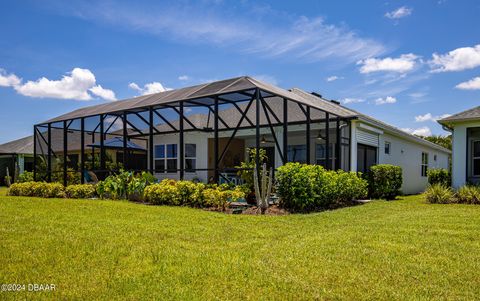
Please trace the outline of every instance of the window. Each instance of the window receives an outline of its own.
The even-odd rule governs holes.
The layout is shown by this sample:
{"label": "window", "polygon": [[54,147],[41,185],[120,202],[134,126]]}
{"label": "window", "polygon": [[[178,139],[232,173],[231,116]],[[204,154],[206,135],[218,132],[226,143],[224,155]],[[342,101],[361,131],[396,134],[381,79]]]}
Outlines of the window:
{"label": "window", "polygon": [[477,141],[472,141],[472,175],[475,176],[480,176],[480,140],[475,140]]}
{"label": "window", "polygon": [[167,172],[177,172],[177,144],[169,144],[163,145],[155,145],[155,168],[156,172],[162,173],[166,171]]}
{"label": "window", "polygon": [[[317,165],[320,165],[326,167],[326,149],[325,144],[316,144],[315,160]],[[335,159],[333,144],[330,144],[329,147],[329,156],[331,161]],[[333,164],[331,164],[331,167],[333,167]]]}
{"label": "window", "polygon": [[385,154],[390,154],[391,145],[390,142],[385,142],[385,148],[384,150]]}
{"label": "window", "polygon": [[421,171],[421,175],[422,177],[426,177],[427,176],[428,166],[428,153],[422,152],[422,158]]}
{"label": "window", "polygon": [[306,163],[306,145],[289,145],[288,148],[288,160],[289,162],[293,162]]}
{"label": "window", "polygon": [[434,158],[435,163],[437,160],[437,155],[435,153]]}
{"label": "window", "polygon": [[156,145],[155,148],[155,171],[158,172],[162,172],[162,174],[165,170],[165,145]]}
{"label": "window", "polygon": [[188,172],[195,172],[196,166],[196,144],[185,144],[185,170]]}

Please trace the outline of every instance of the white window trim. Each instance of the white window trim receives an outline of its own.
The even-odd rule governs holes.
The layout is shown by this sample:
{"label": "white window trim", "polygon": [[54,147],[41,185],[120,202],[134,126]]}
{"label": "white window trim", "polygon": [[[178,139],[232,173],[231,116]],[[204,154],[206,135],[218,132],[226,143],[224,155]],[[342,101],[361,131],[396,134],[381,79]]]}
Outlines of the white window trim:
{"label": "white window trim", "polygon": [[[385,141],[384,146],[384,153],[387,155],[391,155],[392,145],[391,147],[391,142],[387,141]],[[386,152],[387,146],[386,148],[387,144],[389,146],[388,149],[388,153]]]}
{"label": "white window trim", "polygon": [[[423,177],[427,177],[429,165],[429,153],[427,152],[422,152],[421,165],[421,176]],[[424,156],[425,154],[426,162],[427,163],[424,163]],[[423,174],[423,170],[425,166],[425,175]]]}
{"label": "white window trim", "polygon": [[[174,143],[162,143],[158,144],[155,144],[154,147],[154,151],[156,147],[159,146],[163,145],[164,147],[164,158],[162,158],[156,157],[156,153],[155,155],[154,162],[154,167],[155,165],[155,161],[159,160],[163,160],[164,162],[164,171],[155,171],[155,173],[165,174],[174,174],[178,172],[178,144]],[[167,154],[167,145],[176,145],[177,152],[176,157],[168,157]],[[175,160],[173,159],[177,160],[176,170],[177,171],[173,172],[168,171],[167,161],[170,160]]]}
{"label": "white window trim", "polygon": [[187,157],[186,153],[185,151],[185,156],[184,160],[185,160],[184,164],[186,167],[186,161],[187,159],[191,159],[195,160],[195,165],[193,169],[194,169],[193,171],[189,170],[185,170],[186,173],[196,173],[197,153],[197,144],[195,143],[185,143],[184,147],[186,147],[187,144],[195,145],[195,156],[193,157]]}

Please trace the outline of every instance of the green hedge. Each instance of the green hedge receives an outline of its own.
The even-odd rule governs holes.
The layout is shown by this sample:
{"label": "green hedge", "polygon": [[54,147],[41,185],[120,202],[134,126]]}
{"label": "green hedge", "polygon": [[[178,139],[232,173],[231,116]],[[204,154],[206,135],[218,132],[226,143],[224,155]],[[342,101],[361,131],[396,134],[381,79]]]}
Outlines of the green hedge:
{"label": "green hedge", "polygon": [[7,193],[8,195],[13,196],[27,196],[32,197],[55,198],[61,198],[65,197],[65,189],[63,185],[58,183],[34,182],[25,182],[23,183],[16,183],[11,185]]}
{"label": "green hedge", "polygon": [[429,169],[427,173],[428,178],[428,182],[430,185],[439,184],[446,186],[451,186],[451,176],[450,172],[446,169],[438,168],[440,169]]}
{"label": "green hedge", "polygon": [[293,211],[304,212],[319,210],[344,205],[356,199],[360,199],[367,196],[367,182],[356,174],[352,172],[337,171],[327,171],[321,166],[296,163],[288,163],[283,166],[279,167],[276,174],[277,188],[277,192],[280,197],[280,205],[286,209]]}
{"label": "green hedge", "polygon": [[379,164],[371,167],[369,173],[367,174],[369,195],[371,198],[378,199],[384,199],[391,200],[396,198],[400,194],[400,190],[403,181],[402,176],[402,171],[401,167],[393,165],[385,164]]}

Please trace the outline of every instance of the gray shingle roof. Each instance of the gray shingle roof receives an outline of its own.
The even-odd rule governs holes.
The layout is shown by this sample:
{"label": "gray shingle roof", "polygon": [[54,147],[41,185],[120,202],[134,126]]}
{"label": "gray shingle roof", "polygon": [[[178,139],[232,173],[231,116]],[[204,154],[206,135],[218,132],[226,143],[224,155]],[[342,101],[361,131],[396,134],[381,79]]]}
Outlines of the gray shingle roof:
{"label": "gray shingle roof", "polygon": [[8,142],[0,145],[0,154],[33,154],[33,136],[30,136]]}
{"label": "gray shingle roof", "polygon": [[471,121],[476,120],[480,121],[480,106],[479,106],[460,112],[437,121],[443,125],[448,125],[456,122],[467,121]]}

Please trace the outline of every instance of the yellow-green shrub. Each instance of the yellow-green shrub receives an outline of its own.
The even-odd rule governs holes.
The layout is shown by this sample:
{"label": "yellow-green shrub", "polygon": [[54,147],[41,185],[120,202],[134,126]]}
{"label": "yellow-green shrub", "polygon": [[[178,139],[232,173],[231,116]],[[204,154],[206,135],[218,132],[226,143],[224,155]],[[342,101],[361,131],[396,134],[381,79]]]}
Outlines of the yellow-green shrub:
{"label": "yellow-green shrub", "polygon": [[34,182],[25,182],[23,183],[18,183],[12,184],[7,193],[8,195],[13,196],[28,196],[32,197],[55,198],[61,198],[65,197],[65,189],[63,185],[58,183]]}
{"label": "yellow-green shrub", "polygon": [[433,184],[428,187],[424,193],[425,200],[429,203],[436,204],[443,204],[452,203],[455,201],[454,196],[454,192],[450,187],[442,185],[443,184]]}
{"label": "yellow-green shrub", "polygon": [[230,202],[246,196],[240,186],[233,189],[228,189],[224,186],[216,186],[216,185],[208,187],[202,183],[196,183],[189,181],[178,181],[166,179],[158,184],[154,184],[146,187],[145,189],[144,196],[145,200],[153,204],[170,205],[184,205],[194,207],[213,207],[224,210]]}
{"label": "yellow-green shrub", "polygon": [[162,205],[181,205],[181,196],[175,180],[165,179],[158,184],[154,184],[146,187],[144,193],[144,199],[148,202],[155,204]]}
{"label": "yellow-green shrub", "polygon": [[480,204],[480,187],[476,186],[468,185],[460,187],[455,195],[456,197],[456,201],[457,203],[468,204]]}
{"label": "yellow-green shrub", "polygon": [[69,198],[74,198],[78,199],[87,198],[92,198],[96,196],[96,190],[94,185],[90,184],[78,184],[76,185],[69,185],[65,190],[66,196]]}

